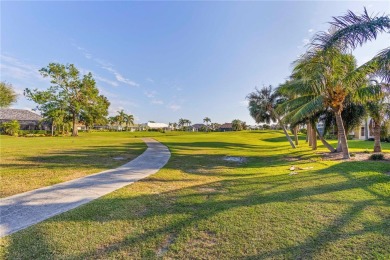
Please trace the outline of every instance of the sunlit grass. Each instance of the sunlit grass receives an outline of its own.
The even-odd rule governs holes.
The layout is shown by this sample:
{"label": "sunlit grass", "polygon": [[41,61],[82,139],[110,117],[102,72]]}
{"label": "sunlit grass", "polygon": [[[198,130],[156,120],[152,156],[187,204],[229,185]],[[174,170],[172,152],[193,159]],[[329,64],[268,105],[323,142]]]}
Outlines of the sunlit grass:
{"label": "sunlit grass", "polygon": [[[390,254],[390,177],[384,173],[390,172],[390,162],[323,161],[319,155],[312,152],[302,140],[298,149],[291,149],[281,133],[269,131],[256,132],[180,134],[168,136],[161,134],[154,137],[170,147],[172,156],[167,165],[157,173],[143,180],[116,191],[93,202],[2,239],[1,243],[2,257],[14,259],[108,259],[113,258],[138,259],[142,258],[213,259],[344,259],[371,258],[388,259]],[[352,150],[372,149],[373,142],[349,142]],[[225,156],[238,156],[247,159],[244,163],[229,162],[224,160]],[[289,175],[291,164],[308,170],[297,170],[298,175]],[[383,144],[384,152],[390,152],[390,144]],[[326,152],[321,145],[318,152]]]}

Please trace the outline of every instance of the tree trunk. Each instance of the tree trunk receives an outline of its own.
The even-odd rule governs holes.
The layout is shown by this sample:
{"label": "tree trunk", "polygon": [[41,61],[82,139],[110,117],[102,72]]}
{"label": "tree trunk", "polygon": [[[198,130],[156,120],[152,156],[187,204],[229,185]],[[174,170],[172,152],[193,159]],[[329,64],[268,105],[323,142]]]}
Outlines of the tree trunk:
{"label": "tree trunk", "polygon": [[72,132],[72,136],[78,136],[78,130],[76,124],[76,119],[77,121],[76,114],[77,113],[73,113],[73,118],[72,122],[73,121],[72,123],[73,127]]}
{"label": "tree trunk", "polygon": [[292,148],[296,148],[290,136],[289,136],[285,126],[284,125],[282,121],[278,115],[274,112],[276,117],[279,122],[279,123],[283,130],[285,135],[286,135],[286,137],[290,144]]}
{"label": "tree trunk", "polygon": [[325,147],[331,152],[335,152],[336,151],[323,137],[319,132],[317,127],[315,127],[315,129],[318,135],[320,140]]}
{"label": "tree trunk", "polygon": [[335,114],[336,122],[338,130],[339,140],[343,154],[343,159],[350,159],[349,151],[348,146],[346,134],[341,115],[341,111],[334,112]]}
{"label": "tree trunk", "polygon": [[312,130],[311,123],[308,123],[307,128],[307,135],[308,141],[310,148],[312,145]]}
{"label": "tree trunk", "polygon": [[295,145],[299,145],[298,134],[298,126],[295,126],[294,129],[294,135],[295,141]]}
{"label": "tree trunk", "polygon": [[381,148],[380,137],[381,128],[380,123],[375,120],[374,123],[375,124],[374,127],[373,132],[374,130],[374,152],[382,152]]}
{"label": "tree trunk", "polygon": [[51,136],[54,136],[54,125],[52,120],[51,129]]}
{"label": "tree trunk", "polygon": [[311,134],[312,138],[312,150],[317,150],[317,132],[315,130],[316,126],[315,122],[314,124],[312,124]]}

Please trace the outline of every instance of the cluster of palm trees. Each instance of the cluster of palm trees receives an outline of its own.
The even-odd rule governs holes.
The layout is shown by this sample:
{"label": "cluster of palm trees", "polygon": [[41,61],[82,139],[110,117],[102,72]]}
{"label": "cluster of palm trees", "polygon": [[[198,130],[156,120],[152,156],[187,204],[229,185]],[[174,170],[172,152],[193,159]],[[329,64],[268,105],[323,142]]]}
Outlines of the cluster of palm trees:
{"label": "cluster of palm trees", "polygon": [[[316,33],[306,53],[293,63],[294,67],[291,75],[287,81],[274,90],[271,86],[256,90],[248,95],[250,115],[258,122],[270,123],[271,120],[279,123],[292,147],[296,145],[287,133],[286,125],[290,124],[296,137],[298,124],[306,124],[310,143],[315,150],[317,135],[330,151],[338,151],[343,153],[343,158],[350,159],[346,133],[359,123],[368,112],[374,123],[374,152],[381,152],[380,137],[381,126],[389,113],[390,75],[390,47],[383,50],[370,60],[361,66],[357,66],[355,57],[350,53],[353,49],[377,38],[378,33],[390,33],[390,19],[388,15],[376,16],[370,16],[365,8],[363,14],[357,15],[350,11],[344,16],[334,17],[329,31]],[[316,126],[318,121],[324,122],[326,130],[333,121],[337,128],[338,147],[334,148],[325,141]]]}
{"label": "cluster of palm trees", "polygon": [[129,126],[134,124],[134,116],[130,114],[126,114],[123,109],[119,111],[117,111],[118,114],[114,116],[110,117],[108,117],[108,122],[111,127],[117,127],[117,130],[124,125],[125,125],[125,131],[128,131],[128,128]]}

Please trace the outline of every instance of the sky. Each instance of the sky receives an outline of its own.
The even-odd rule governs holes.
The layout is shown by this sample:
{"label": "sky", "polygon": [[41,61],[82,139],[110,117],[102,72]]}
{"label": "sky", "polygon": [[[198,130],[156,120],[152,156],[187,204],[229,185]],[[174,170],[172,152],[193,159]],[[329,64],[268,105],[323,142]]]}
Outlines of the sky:
{"label": "sky", "polygon": [[[0,79],[12,84],[19,95],[14,108],[32,109],[37,105],[23,97],[23,89],[28,88],[47,89],[50,85],[49,81],[40,75],[39,70],[52,62],[75,65],[82,74],[92,72],[100,92],[110,100],[109,115],[114,115],[121,109],[135,117],[137,124],[149,121],[162,122],[177,122],[181,118],[188,119],[193,123],[201,123],[206,116],[213,122],[223,123],[238,119],[254,125],[247,108],[246,96],[257,87],[282,84],[290,75],[293,61],[306,51],[307,44],[316,32],[328,29],[333,16],[343,15],[349,10],[360,13],[366,8],[370,14],[390,14],[390,1],[344,1],[319,2],[315,1],[197,2],[180,2],[76,1],[62,2],[58,1],[1,1],[1,48]],[[390,45],[390,34],[379,36],[376,41],[364,45],[353,52],[359,64],[363,64],[381,50]]]}

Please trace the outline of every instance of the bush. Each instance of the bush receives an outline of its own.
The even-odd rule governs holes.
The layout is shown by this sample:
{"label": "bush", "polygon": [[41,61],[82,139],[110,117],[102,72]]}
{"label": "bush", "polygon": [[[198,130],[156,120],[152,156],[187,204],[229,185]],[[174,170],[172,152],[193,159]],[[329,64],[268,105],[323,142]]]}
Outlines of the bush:
{"label": "bush", "polygon": [[350,153],[350,157],[356,157],[356,154],[354,153]]}
{"label": "bush", "polygon": [[7,122],[2,123],[1,126],[2,132],[3,132],[8,135],[14,136],[14,135],[18,136],[19,128],[20,130],[20,125],[18,121],[14,120],[13,121]]}
{"label": "bush", "polygon": [[384,160],[384,154],[380,153],[375,153],[377,154],[372,154],[369,158],[372,160]]}
{"label": "bush", "polygon": [[363,151],[363,153],[369,154],[370,152],[370,151],[366,149],[366,150]]}

